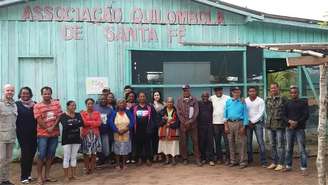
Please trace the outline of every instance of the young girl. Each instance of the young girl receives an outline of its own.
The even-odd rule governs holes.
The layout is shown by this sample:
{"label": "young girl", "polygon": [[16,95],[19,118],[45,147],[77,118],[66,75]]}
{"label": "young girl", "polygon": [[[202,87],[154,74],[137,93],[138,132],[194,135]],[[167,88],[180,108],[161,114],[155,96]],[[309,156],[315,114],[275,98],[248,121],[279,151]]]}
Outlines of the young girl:
{"label": "young girl", "polygon": [[158,148],[159,140],[158,131],[158,127],[160,119],[160,114],[164,107],[165,106],[163,101],[162,98],[160,91],[156,90],[157,91],[154,91],[152,95],[153,99],[152,104],[154,108],[156,111],[156,119],[153,134],[151,140],[152,145],[152,149],[153,161],[160,161],[162,160],[162,156],[158,153]]}

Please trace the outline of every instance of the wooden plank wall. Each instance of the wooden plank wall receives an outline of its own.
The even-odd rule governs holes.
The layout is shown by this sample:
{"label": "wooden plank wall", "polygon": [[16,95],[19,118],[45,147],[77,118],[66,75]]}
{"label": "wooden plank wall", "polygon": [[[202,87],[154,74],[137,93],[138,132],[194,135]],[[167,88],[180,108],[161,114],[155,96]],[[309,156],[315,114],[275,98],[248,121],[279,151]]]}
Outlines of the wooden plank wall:
{"label": "wooden plank wall", "polygon": [[[176,37],[170,44],[167,32],[168,28],[177,29],[179,25],[152,24],[134,25],[130,23],[110,24],[116,30],[123,25],[127,27],[133,27],[153,28],[157,31],[158,41],[143,42],[140,38],[136,41],[122,41],[108,42],[103,32],[108,23],[66,22],[32,21],[21,21],[24,6],[28,5],[32,7],[37,4],[43,6],[48,5],[52,6],[79,7],[104,7],[112,3],[113,8],[118,7],[123,9],[124,17],[130,17],[129,12],[136,7],[144,9],[160,9],[163,13],[172,10],[207,10],[211,7],[198,4],[190,0],[117,0],[113,1],[103,0],[94,1],[90,0],[37,0],[32,2],[0,8],[0,84],[13,83],[19,88],[19,57],[53,57],[57,67],[57,82],[58,92],[57,96],[63,103],[70,99],[78,100],[80,108],[83,104],[83,100],[87,97],[85,87],[85,78],[95,76],[108,77],[110,87],[116,95],[121,96],[123,86],[130,82],[128,49],[161,50],[192,50],[221,49],[216,47],[184,46],[178,43]],[[309,42],[328,42],[328,31],[322,30],[295,27],[282,25],[257,22],[246,22],[246,17],[221,10],[224,12],[225,25],[185,25],[186,32],[185,41],[196,42],[253,43]],[[64,41],[61,30],[65,25],[80,25],[83,29],[83,40]],[[216,12],[216,8],[211,8],[212,12]],[[34,90],[37,94],[40,90]],[[26,78],[31,77],[26,74]],[[212,18],[215,19],[215,13]]]}

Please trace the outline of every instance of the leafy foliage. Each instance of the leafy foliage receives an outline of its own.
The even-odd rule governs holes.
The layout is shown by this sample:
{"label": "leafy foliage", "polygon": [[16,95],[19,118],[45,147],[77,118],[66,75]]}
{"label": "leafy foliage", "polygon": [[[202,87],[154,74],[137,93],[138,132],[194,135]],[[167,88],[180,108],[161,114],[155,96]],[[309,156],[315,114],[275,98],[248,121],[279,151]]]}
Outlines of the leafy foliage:
{"label": "leafy foliage", "polygon": [[282,95],[287,96],[289,95],[289,87],[292,85],[296,85],[296,79],[297,75],[296,71],[292,70],[287,70],[289,71],[284,71],[272,73],[268,74],[268,84],[275,83],[279,84],[281,92]]}

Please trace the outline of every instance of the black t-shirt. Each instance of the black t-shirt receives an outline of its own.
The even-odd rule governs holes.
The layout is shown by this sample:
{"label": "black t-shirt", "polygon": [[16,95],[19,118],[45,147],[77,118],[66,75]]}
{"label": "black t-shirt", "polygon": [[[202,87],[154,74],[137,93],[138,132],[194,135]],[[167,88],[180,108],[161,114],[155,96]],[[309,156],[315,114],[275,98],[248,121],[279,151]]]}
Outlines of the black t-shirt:
{"label": "black t-shirt", "polygon": [[212,124],[213,110],[212,102],[207,102],[199,101],[199,113],[197,118],[199,126],[204,126],[210,124]]}
{"label": "black t-shirt", "polygon": [[63,127],[62,136],[62,145],[71,144],[79,144],[81,143],[80,132],[80,127],[84,126],[83,125],[83,122],[80,114],[76,112],[74,118],[70,117],[65,113],[61,115],[60,120],[61,123]]}
{"label": "black t-shirt", "polygon": [[148,123],[149,125],[149,117],[151,113],[152,112],[149,112],[147,105],[143,107],[142,107],[138,105],[137,107],[136,116],[137,128],[136,130],[137,134],[141,134],[142,135],[146,134]]}

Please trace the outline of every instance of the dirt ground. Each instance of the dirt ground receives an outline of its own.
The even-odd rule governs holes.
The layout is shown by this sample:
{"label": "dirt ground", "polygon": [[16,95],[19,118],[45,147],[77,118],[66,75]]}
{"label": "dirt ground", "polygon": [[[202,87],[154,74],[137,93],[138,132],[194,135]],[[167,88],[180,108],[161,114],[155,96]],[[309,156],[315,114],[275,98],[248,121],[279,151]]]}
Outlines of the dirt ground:
{"label": "dirt ground", "polygon": [[[83,175],[83,163],[80,162],[78,168],[78,180],[68,183],[71,185],[139,185],[313,185],[317,183],[317,176],[315,164],[315,158],[309,158],[309,176],[301,176],[299,169],[299,159],[295,159],[293,170],[292,172],[276,172],[263,168],[257,163],[251,165],[247,168],[243,169],[236,167],[231,168],[223,165],[217,165],[213,167],[205,164],[203,167],[198,167],[194,164],[190,164],[186,166],[182,164],[173,167],[160,164],[154,164],[150,167],[145,165],[136,167],[135,165],[131,165],[127,170],[117,170],[110,167],[106,167],[102,169],[98,169],[93,175]],[[56,183],[47,183],[50,185],[58,185],[63,184],[63,173],[61,163],[57,163],[53,166],[52,173],[52,177],[60,180]],[[12,181],[19,185],[19,163],[13,163],[11,171]],[[36,177],[34,165],[33,174]]]}

